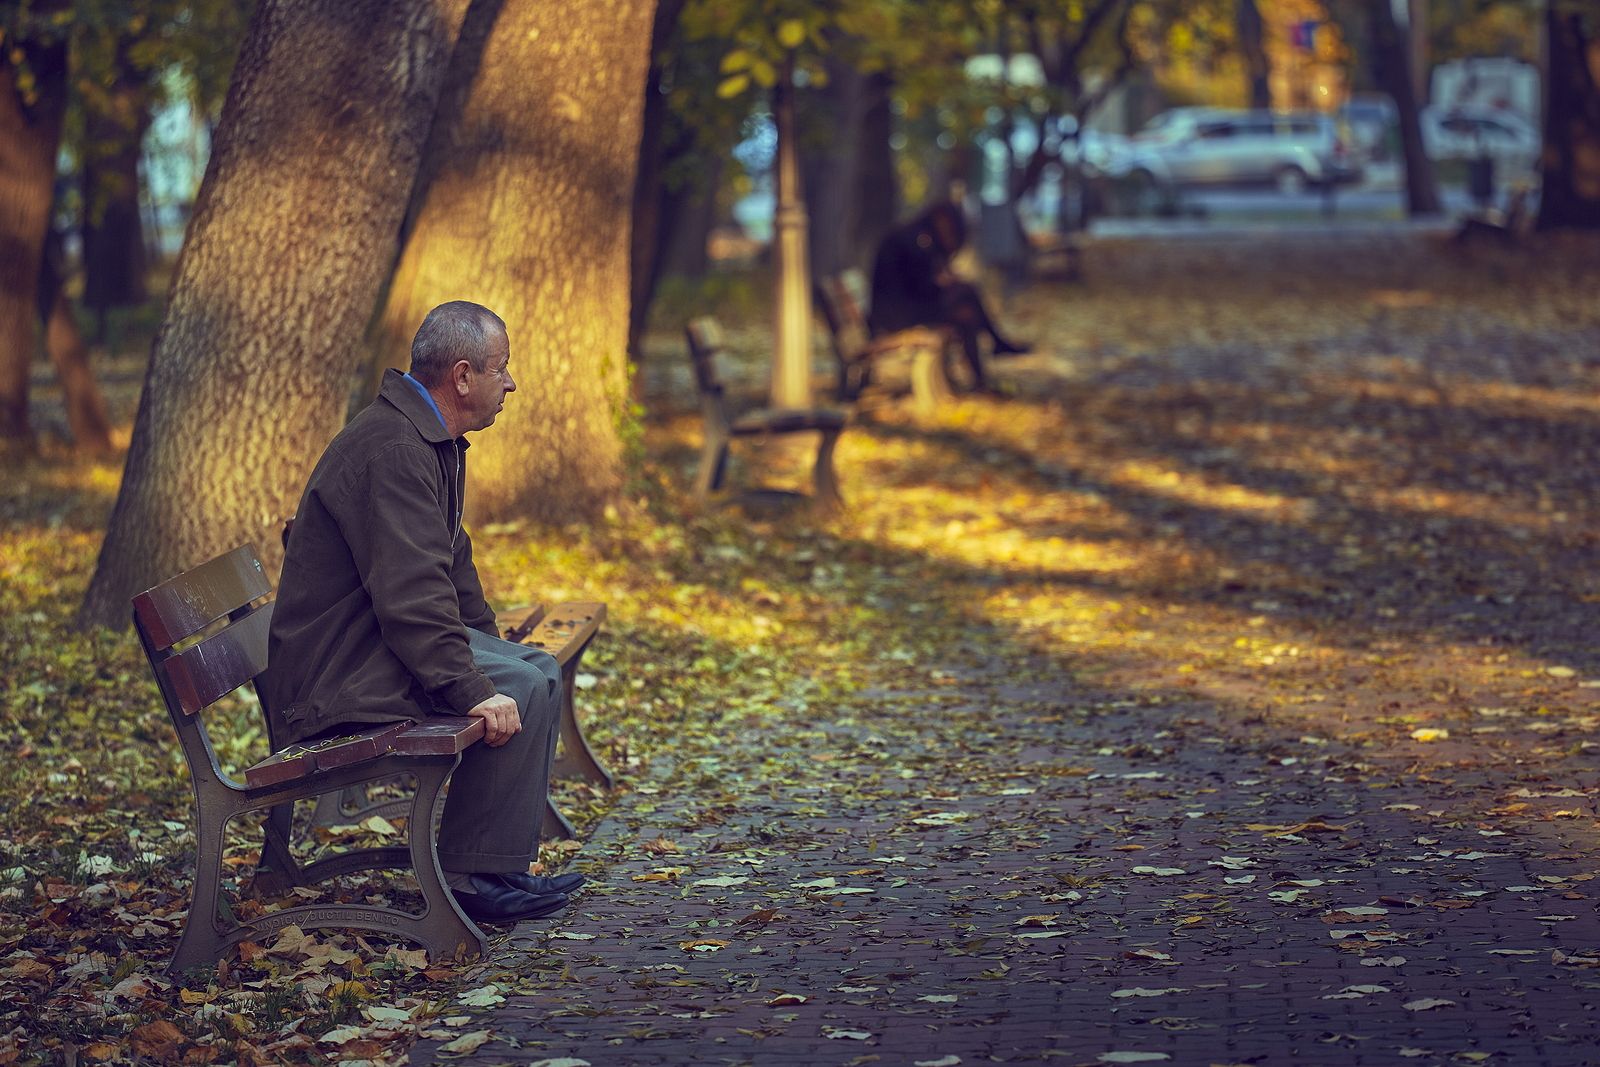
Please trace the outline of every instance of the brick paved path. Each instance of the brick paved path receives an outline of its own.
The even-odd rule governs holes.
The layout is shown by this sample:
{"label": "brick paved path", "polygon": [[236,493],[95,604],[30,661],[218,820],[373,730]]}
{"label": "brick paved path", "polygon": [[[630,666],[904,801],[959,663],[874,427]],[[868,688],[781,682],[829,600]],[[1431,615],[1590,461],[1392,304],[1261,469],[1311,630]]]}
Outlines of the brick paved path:
{"label": "brick paved path", "polygon": [[[411,1063],[710,1064],[907,1064],[1042,1063],[1572,1065],[1600,1063],[1600,922],[1595,917],[1589,791],[1600,781],[1580,752],[1567,770],[1416,772],[1405,754],[1351,749],[1318,737],[1250,734],[1204,705],[1103,700],[1038,673],[1026,680],[977,677],[921,691],[869,693],[846,709],[725,717],[719,750],[694,750],[636,785],[578,854],[598,882],[556,925],[525,924],[504,940],[480,982],[505,1002],[455,1020],[415,1047]],[[485,1028],[492,1037],[463,1060],[439,1050],[444,1041]]]}

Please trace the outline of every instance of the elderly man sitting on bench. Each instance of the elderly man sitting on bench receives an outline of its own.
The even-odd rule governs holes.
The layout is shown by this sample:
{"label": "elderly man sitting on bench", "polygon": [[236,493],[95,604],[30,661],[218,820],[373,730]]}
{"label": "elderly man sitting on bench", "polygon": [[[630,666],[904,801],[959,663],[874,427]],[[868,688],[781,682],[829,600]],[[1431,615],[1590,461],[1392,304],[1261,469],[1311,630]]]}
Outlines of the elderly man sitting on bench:
{"label": "elderly man sitting on bench", "polygon": [[378,397],[331,441],[310,477],[289,536],[270,635],[264,700],[281,715],[298,742],[374,724],[448,713],[483,718],[486,744],[468,747],[453,775],[439,833],[438,856],[448,884],[465,914],[477,922],[513,922],[550,914],[565,905],[584,879],[576,873],[553,878],[531,875],[556,743],[562,690],[560,669],[548,653],[501,639],[474,565],[470,540],[461,523],[466,476],[464,433],[490,427],[515,386],[509,368],[510,346],[503,320],[481,305],[456,300],[431,310],[414,336],[409,373],[387,371]]}

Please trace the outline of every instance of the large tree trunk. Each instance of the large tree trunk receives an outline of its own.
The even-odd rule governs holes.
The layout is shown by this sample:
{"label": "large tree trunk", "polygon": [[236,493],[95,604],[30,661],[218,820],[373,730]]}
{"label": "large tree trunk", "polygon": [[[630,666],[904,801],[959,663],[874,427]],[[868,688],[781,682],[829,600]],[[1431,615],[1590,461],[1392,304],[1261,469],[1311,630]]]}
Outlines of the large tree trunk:
{"label": "large tree trunk", "polygon": [[1248,106],[1257,109],[1271,108],[1270,75],[1270,64],[1263,37],[1264,30],[1263,21],[1256,0],[1236,0],[1236,28],[1240,52],[1245,64]]}
{"label": "large tree trunk", "polygon": [[1390,0],[1371,0],[1368,10],[1376,80],[1395,102],[1405,167],[1407,213],[1413,217],[1439,214],[1441,206],[1432,163],[1424,150],[1419,117],[1419,105],[1411,69],[1411,53],[1407,36],[1396,23]]}
{"label": "large tree trunk", "polygon": [[801,185],[805,193],[809,223],[811,272],[815,278],[826,278],[854,265],[854,233],[858,212],[861,133],[867,109],[868,78],[844,60],[830,56],[826,86],[797,94],[804,119],[801,155],[803,174]]}
{"label": "large tree trunk", "polygon": [[1547,83],[1543,155],[1541,165],[1543,184],[1537,225],[1539,229],[1573,228],[1600,229],[1600,36],[1592,31],[1600,20],[1592,16],[1588,28],[1578,11],[1560,12],[1552,2],[1545,14],[1547,49]]}
{"label": "large tree trunk", "polygon": [[560,522],[595,516],[622,484],[621,418],[629,321],[629,212],[633,191],[655,0],[618,0],[580,5],[477,0],[469,13],[427,148],[427,162],[412,203],[410,232],[379,328],[389,362],[402,363],[412,334],[429,308],[462,296],[492,307],[507,323],[519,392],[494,428],[478,436],[467,506],[473,520],[519,517]]}
{"label": "large tree trunk", "polygon": [[64,40],[54,43],[22,43],[21,49],[33,78],[31,97],[25,100],[11,56],[0,52],[0,445],[31,449],[35,441],[27,413],[30,366],[37,350],[36,317],[37,285],[53,196],[53,183],[67,92],[67,48]]}
{"label": "large tree trunk", "polygon": [[685,0],[661,0],[655,13],[651,41],[651,58],[645,88],[638,159],[632,202],[630,245],[630,302],[628,353],[635,366],[632,382],[635,400],[642,399],[642,375],[639,369],[643,359],[643,338],[651,305],[661,274],[660,238],[663,225],[663,168],[667,158],[666,137],[669,120],[668,99],[661,86],[665,53]]}
{"label": "large tree trunk", "polygon": [[892,80],[887,74],[876,73],[868,76],[865,107],[859,133],[858,182],[856,213],[850,257],[853,264],[865,266],[870,263],[883,236],[896,224],[900,211],[900,190],[891,141],[893,135]]}
{"label": "large tree trunk", "polygon": [[[663,190],[661,205],[661,231],[658,238],[658,279],[670,275],[691,278],[702,278],[710,271],[709,240],[718,219],[718,200],[726,159],[714,158],[705,161],[692,179]],[[684,141],[687,151],[694,151],[692,137]]]}
{"label": "large tree trunk", "polygon": [[45,330],[46,347],[62,390],[69,429],[78,450],[104,454],[112,449],[109,418],[90,365],[88,347],[74,318],[66,291],[60,234],[52,230],[43,255],[38,293],[38,311]]}
{"label": "large tree trunk", "polygon": [[98,322],[97,337],[103,342],[107,310],[137,303],[145,299],[146,254],[139,202],[139,164],[141,145],[149,120],[143,75],[127,60],[126,45],[120,48],[118,78],[99,108],[87,113],[85,143],[89,146],[82,170],[83,221],[81,226],[84,273],[84,305],[95,313]]}
{"label": "large tree trunk", "polygon": [[357,352],[388,268],[394,261],[399,226],[466,0],[262,0],[245,38],[146,378],[125,474],[98,565],[79,618],[83,624],[122,625],[132,593],[239,543],[254,542],[271,572],[281,560],[279,526],[294,508],[312,463],[341,423]]}

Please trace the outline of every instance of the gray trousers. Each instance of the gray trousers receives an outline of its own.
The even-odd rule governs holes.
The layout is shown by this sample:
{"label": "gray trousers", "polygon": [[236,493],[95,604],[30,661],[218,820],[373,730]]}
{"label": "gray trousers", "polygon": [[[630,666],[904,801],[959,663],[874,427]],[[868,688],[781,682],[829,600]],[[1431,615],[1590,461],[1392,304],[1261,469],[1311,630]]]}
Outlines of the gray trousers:
{"label": "gray trousers", "polygon": [[481,743],[468,747],[451,778],[438,839],[439,861],[444,870],[463,873],[523,873],[537,856],[538,837],[546,806],[549,780],[557,742],[562,693],[561,671],[554,657],[542,650],[502,640],[469,628],[468,634],[475,661],[494,684],[497,692],[513,698],[521,714],[522,730],[498,748]]}

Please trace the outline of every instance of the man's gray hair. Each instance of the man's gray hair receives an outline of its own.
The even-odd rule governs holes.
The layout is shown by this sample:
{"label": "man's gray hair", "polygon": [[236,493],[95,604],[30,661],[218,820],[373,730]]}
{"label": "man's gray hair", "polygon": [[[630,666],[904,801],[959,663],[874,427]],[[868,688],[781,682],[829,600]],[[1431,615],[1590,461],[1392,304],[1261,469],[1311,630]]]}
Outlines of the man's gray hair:
{"label": "man's gray hair", "polygon": [[438,305],[427,314],[414,337],[411,348],[410,375],[425,386],[432,387],[444,381],[451,367],[464,358],[479,373],[486,369],[490,351],[489,339],[506,329],[503,320],[488,308],[473,302],[457,300]]}

